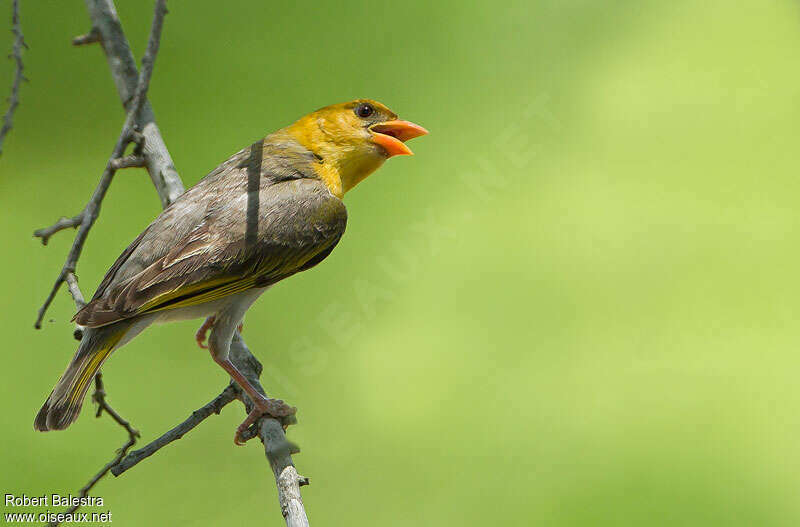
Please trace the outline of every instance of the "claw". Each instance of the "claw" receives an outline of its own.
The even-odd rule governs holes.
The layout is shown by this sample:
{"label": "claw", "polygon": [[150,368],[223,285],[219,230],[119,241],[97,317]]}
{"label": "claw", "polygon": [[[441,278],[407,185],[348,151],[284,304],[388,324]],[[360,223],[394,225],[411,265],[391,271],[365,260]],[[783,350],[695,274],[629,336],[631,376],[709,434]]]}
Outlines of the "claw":
{"label": "claw", "polygon": [[238,427],[234,438],[234,444],[237,446],[243,446],[245,445],[247,440],[242,437],[242,435],[246,429],[245,427],[244,431],[241,427]]}
{"label": "claw", "polygon": [[207,318],[197,331],[195,337],[197,343],[200,348],[204,349],[208,349],[208,347],[205,343],[208,330],[213,326],[216,318],[213,316]]}
{"label": "claw", "polygon": [[284,417],[292,416],[297,412],[297,408],[289,405],[280,399],[263,398],[256,402],[253,408],[246,418],[237,428],[234,439],[234,443],[238,446],[244,445],[247,440],[243,438],[244,432],[258,419],[264,415],[269,415],[279,420]]}

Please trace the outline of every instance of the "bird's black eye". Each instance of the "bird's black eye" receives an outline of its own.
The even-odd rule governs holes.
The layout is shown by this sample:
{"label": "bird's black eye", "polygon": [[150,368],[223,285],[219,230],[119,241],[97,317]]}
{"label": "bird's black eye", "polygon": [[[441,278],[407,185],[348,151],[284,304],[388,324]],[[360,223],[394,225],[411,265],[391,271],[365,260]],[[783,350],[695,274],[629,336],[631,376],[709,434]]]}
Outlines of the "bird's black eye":
{"label": "bird's black eye", "polygon": [[355,113],[358,117],[362,118],[366,118],[370,116],[375,112],[373,106],[367,103],[362,103],[355,107]]}

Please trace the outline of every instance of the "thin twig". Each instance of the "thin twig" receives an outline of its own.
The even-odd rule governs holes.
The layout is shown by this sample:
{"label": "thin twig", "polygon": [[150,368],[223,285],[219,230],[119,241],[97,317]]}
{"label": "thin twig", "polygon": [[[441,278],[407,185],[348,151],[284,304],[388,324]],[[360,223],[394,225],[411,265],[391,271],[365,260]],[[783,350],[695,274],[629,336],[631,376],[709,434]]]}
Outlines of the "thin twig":
{"label": "thin twig", "polygon": [[0,154],[2,154],[2,148],[4,139],[8,132],[12,129],[14,114],[19,103],[19,91],[22,81],[27,81],[23,74],[24,65],[22,59],[22,51],[28,47],[24,40],[24,36],[21,30],[19,15],[19,0],[12,0],[12,31],[15,37],[10,57],[15,61],[15,73],[8,102],[9,105],[3,119],[3,124],[0,130]]}
{"label": "thin twig", "polygon": [[42,321],[57,292],[70,273],[74,273],[88,234],[99,214],[102,202],[109,187],[116,171],[114,161],[123,156],[126,147],[131,141],[131,135],[139,112],[145,99],[152,74],[155,58],[159,49],[163,20],[166,13],[166,0],[156,0],[155,12],[147,49],[142,60],[142,67],[132,103],[121,131],[105,169],[97,186],[92,196],[81,214],[82,220],[79,229],[65,263],[44,303],[39,310],[34,327],[40,330]]}
{"label": "thin twig", "polygon": [[114,159],[111,162],[114,169],[118,170],[126,168],[138,167],[142,167],[146,165],[146,161],[143,157],[135,155],[131,155],[120,158]]}
{"label": "thin twig", "polygon": [[238,386],[230,384],[220,394],[211,401],[191,414],[187,419],[158,438],[141,448],[130,453],[111,469],[114,476],[118,476],[172,442],[181,438],[212,415],[219,414],[226,405],[237,399]]}
{"label": "thin twig", "polygon": [[[66,280],[67,286],[77,308],[79,310],[86,304],[84,297],[80,289],[76,275],[73,273],[68,273]],[[76,325],[73,336],[76,340],[80,342],[83,336],[83,326]]]}
{"label": "thin twig", "polygon": [[[242,435],[245,440],[258,436],[264,445],[265,453],[276,480],[282,514],[288,527],[305,527],[309,525],[300,494],[299,487],[309,484],[309,479],[298,474],[294,466],[291,455],[300,451],[296,445],[286,439],[285,430],[289,425],[296,423],[296,417],[292,415],[280,420],[267,416],[262,417]],[[252,408],[252,402],[235,383],[231,383],[214,399],[201,408],[192,413],[190,417],[152,442],[122,458],[120,462],[111,468],[112,475],[118,476],[157,452],[162,448],[179,439],[196,427],[212,414],[218,414],[228,404],[239,397],[248,413]],[[231,342],[230,356],[232,361],[262,395],[267,396],[259,382],[262,366],[252,354],[238,331]]]}
{"label": "thin twig", "polygon": [[[111,407],[105,398],[105,393],[102,380],[102,374],[98,373],[95,377],[95,391],[92,399],[98,404],[96,417],[100,417],[103,411],[107,413],[121,426],[126,429],[128,436],[126,443],[117,451],[115,455],[100,471],[96,473],[80,491],[80,497],[86,497],[91,489],[116,465],[125,457],[129,449],[134,446],[140,433],[136,430]],[[81,505],[77,504],[64,511],[65,515],[75,513]],[[51,521],[48,526],[53,527],[60,525],[61,521]]]}
{"label": "thin twig", "polygon": [[[300,450],[285,438],[285,427],[294,422],[294,416],[281,422],[265,415],[244,435],[259,436],[265,446],[265,453],[275,476],[282,513],[288,527],[308,527],[308,521],[298,488],[308,483],[308,478],[297,475],[290,455]],[[126,110],[130,110],[136,92],[138,76],[135,62],[112,0],[85,0],[91,17],[93,30],[98,32],[119,96]],[[130,139],[139,145],[152,181],[164,208],[184,192],[184,188],[156,122],[152,108],[145,99],[138,114],[137,129],[130,132]],[[264,394],[258,381],[262,368],[261,364],[252,354],[237,331],[231,346],[231,357],[239,370]],[[158,448],[153,448],[153,453],[178,438],[170,436],[169,432],[148,446],[159,444]],[[188,431],[193,428],[191,418],[175,428]],[[236,392],[247,408],[250,403],[237,387]],[[220,404],[228,398],[224,391],[211,404],[216,401]],[[119,468],[128,456],[120,457]],[[160,446],[159,439],[170,439]]]}
{"label": "thin twig", "polygon": [[43,245],[47,245],[50,237],[56,233],[69,228],[77,228],[82,223],[83,217],[83,213],[80,213],[75,216],[68,218],[63,216],[51,226],[34,231],[33,236],[40,238]]}
{"label": "thin twig", "polygon": [[101,42],[101,37],[100,33],[97,29],[93,27],[89,33],[75,37],[73,38],[72,43],[74,46],[78,46]]}
{"label": "thin twig", "polygon": [[[130,109],[135,94],[138,78],[137,65],[129,44],[126,38],[116,9],[112,0],[85,0],[93,28],[99,32],[104,53],[121,102],[126,111]],[[159,196],[163,207],[167,206],[183,193],[184,187],[156,122],[153,110],[148,101],[144,101],[137,119],[136,133],[132,134],[134,142],[140,145],[142,155],[146,158],[148,172]]]}
{"label": "thin twig", "polygon": [[81,291],[78,285],[77,278],[74,273],[68,273],[66,277],[66,281],[68,286],[68,289],[75,303],[77,308],[80,309],[85,305],[85,301]]}
{"label": "thin twig", "polygon": [[104,411],[110,415],[119,425],[126,429],[129,435],[133,438],[139,437],[139,432],[131,426],[129,422],[120,416],[108,403],[106,399],[106,394],[102,380],[102,372],[95,375],[95,391],[92,397],[93,400],[98,406],[96,413],[96,417],[100,417]]}
{"label": "thin twig", "polygon": [[[43,306],[39,310],[36,327],[40,328],[42,318],[62,283],[66,282],[78,309],[84,304],[84,298],[81,292],[74,272],[84,243],[91,227],[99,214],[100,205],[116,170],[114,162],[123,156],[126,146],[135,139],[140,143],[139,138],[133,134],[138,115],[146,96],[159,47],[164,17],[167,13],[165,0],[156,0],[154,16],[146,52],[142,60],[142,68],[139,75],[133,102],[127,113],[126,119],[98,186],[80,216],[80,228],[69,254],[56,282]],[[107,413],[113,420],[127,431],[128,439],[112,460],[103,467],[80,491],[81,497],[85,497],[98,481],[126,456],[129,449],[135,445],[139,432],[132,427],[129,422],[113,409],[107,401],[102,379],[102,375],[99,371],[95,376],[95,391],[92,398],[98,405],[96,417],[100,417],[103,412]],[[74,513],[80,505],[75,505],[65,512]],[[50,526],[57,526],[61,522],[51,522]]]}

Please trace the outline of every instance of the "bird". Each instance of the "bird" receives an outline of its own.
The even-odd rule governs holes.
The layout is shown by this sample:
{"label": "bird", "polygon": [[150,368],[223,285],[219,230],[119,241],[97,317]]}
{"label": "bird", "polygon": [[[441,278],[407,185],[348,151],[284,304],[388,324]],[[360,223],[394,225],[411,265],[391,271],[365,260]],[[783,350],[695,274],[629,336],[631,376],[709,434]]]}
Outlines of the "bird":
{"label": "bird", "polygon": [[238,445],[244,444],[243,433],[264,414],[283,419],[297,410],[279,399],[267,398],[258,391],[229,359],[231,341],[247,310],[271,285],[317,265],[335,249],[346,228],[347,213],[342,197],[391,157],[413,153],[404,142],[429,133],[424,127],[401,119],[384,104],[366,98],[323,107],[237,152],[165,208],[121,254],[106,273],[90,301],[76,313],[72,321],[85,328],[78,349],[35,418],[34,427],[38,431],[63,430],[76,420],[93,378],[113,352],[131,341],[150,325],[188,319],[206,318],[195,337],[202,348],[208,331],[209,354],[253,401],[252,410],[237,428],[233,441]]}

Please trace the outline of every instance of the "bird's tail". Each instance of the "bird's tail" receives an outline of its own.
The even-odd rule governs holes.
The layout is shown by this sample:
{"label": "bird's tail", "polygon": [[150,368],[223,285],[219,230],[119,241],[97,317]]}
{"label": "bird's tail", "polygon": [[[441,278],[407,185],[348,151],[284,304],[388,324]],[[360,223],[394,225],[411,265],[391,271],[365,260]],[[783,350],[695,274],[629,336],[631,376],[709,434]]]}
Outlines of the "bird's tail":
{"label": "bird's tail", "polygon": [[130,327],[130,323],[126,321],[97,328],[85,328],[82,340],[72,360],[35,418],[34,427],[38,431],[58,430],[65,429],[77,418],[87,391],[95,375],[103,363],[111,354]]}

